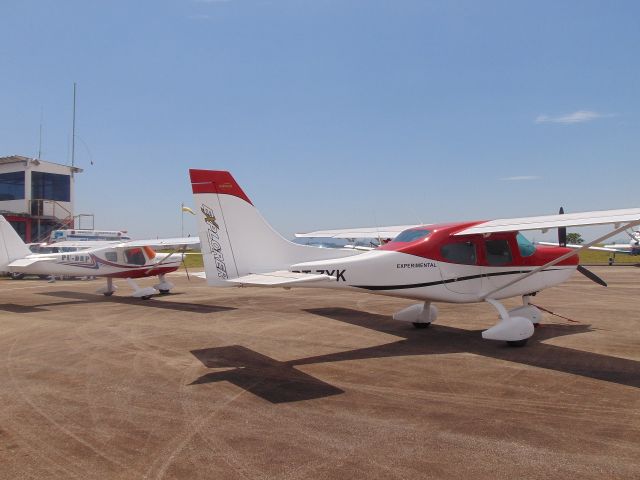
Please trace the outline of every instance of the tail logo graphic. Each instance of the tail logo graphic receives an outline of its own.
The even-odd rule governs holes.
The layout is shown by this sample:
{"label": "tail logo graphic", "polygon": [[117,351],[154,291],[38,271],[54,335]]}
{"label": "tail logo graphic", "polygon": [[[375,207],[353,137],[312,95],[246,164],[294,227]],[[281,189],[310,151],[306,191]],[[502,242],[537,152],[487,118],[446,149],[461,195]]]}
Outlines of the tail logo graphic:
{"label": "tail logo graphic", "polygon": [[202,213],[204,214],[204,218],[205,222],[209,223],[217,229],[219,229],[219,227],[217,223],[216,222],[216,218],[214,214],[212,212],[209,216],[205,211],[205,207],[206,209],[207,207],[203,205],[201,209]]}
{"label": "tail logo graphic", "polygon": [[207,225],[207,238],[209,246],[209,252],[213,255],[217,272],[219,278],[226,280],[228,277],[227,269],[222,251],[222,247],[219,241],[220,237],[219,232],[220,228],[216,220],[214,212],[207,206],[203,204],[201,207],[201,211],[204,216],[204,219]]}

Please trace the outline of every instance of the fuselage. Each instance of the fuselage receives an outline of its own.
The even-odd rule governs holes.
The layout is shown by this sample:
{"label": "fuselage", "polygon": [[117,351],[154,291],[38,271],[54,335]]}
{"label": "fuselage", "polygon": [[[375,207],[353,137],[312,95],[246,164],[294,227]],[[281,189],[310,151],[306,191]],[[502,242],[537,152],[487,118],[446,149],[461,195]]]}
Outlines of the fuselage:
{"label": "fuselage", "polygon": [[182,254],[158,253],[148,247],[105,247],[77,252],[69,252],[46,254],[34,254],[12,262],[8,266],[9,272],[39,275],[70,276],[100,276],[116,278],[138,278],[163,274],[177,270],[180,266],[182,259]]}
{"label": "fuselage", "polygon": [[[309,273],[323,273],[335,278],[335,282],[322,286],[357,289],[374,293],[428,301],[459,303],[477,302],[493,291],[508,284],[518,277],[550,262],[572,250],[564,247],[536,247],[516,232],[495,233],[490,235],[472,235],[456,236],[455,233],[481,222],[420,226],[404,232],[392,241],[375,250],[347,258],[299,263],[290,267],[291,271]],[[574,256],[492,294],[490,298],[499,299],[530,294],[566,281],[574,273],[579,259]]]}

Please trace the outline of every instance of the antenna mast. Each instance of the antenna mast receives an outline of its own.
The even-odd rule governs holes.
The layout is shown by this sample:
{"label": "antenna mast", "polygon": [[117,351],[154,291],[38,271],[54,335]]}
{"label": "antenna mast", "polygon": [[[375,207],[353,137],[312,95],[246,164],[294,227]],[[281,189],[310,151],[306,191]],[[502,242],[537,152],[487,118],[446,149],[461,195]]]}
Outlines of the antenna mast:
{"label": "antenna mast", "polygon": [[38,152],[37,159],[39,160],[41,159],[42,147],[42,143],[43,113],[43,107],[41,107],[40,117],[39,134],[39,139]]}
{"label": "antenna mast", "polygon": [[73,108],[72,127],[72,131],[71,154],[71,166],[74,167],[75,165],[75,134],[76,112],[76,81],[73,84]]}

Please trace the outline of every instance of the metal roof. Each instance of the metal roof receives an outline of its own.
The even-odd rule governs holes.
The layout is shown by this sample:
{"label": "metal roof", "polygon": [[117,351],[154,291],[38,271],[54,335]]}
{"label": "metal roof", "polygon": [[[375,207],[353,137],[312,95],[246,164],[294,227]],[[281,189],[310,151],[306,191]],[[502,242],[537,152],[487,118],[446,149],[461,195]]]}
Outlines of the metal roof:
{"label": "metal roof", "polygon": [[57,165],[62,166],[67,168],[71,171],[75,173],[80,173],[84,170],[78,167],[51,162],[46,161],[27,157],[18,155],[13,155],[11,156],[0,157],[0,164],[21,163],[25,164],[32,163],[39,165],[40,163]]}

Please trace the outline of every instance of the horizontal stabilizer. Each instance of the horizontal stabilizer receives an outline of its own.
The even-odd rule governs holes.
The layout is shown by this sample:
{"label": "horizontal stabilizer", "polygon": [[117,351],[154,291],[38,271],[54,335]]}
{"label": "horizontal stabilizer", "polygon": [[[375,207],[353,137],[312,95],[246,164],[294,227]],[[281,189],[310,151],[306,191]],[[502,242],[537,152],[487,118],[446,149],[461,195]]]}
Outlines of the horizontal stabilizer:
{"label": "horizontal stabilizer", "polygon": [[54,258],[45,258],[39,257],[41,258],[25,258],[16,260],[7,265],[10,267],[28,267],[33,265],[37,263],[50,262],[54,262],[57,260]]}
{"label": "horizontal stabilizer", "polygon": [[285,271],[277,271],[273,272],[256,274],[251,274],[228,280],[231,283],[246,285],[267,286],[283,286],[298,285],[306,283],[324,282],[330,280],[335,281],[335,278],[324,274],[314,274],[300,273]]}

